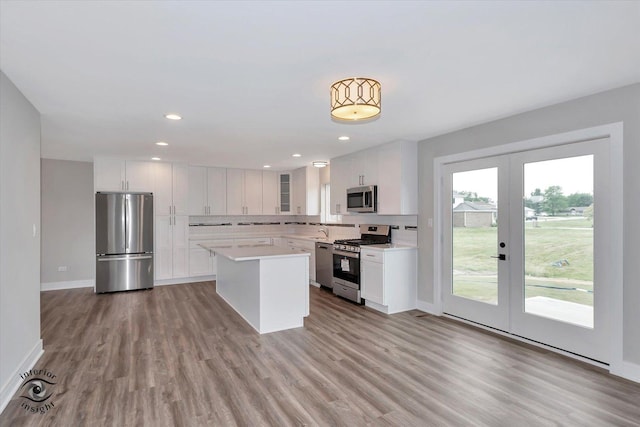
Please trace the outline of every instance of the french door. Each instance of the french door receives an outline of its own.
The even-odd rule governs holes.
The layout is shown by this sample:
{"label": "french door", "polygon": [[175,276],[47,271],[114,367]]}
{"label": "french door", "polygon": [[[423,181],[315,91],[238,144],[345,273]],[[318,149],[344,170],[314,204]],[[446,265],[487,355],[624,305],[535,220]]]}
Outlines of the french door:
{"label": "french door", "polygon": [[447,164],[443,168],[441,200],[445,200],[443,223],[443,312],[606,363],[609,359],[609,307],[611,300],[608,284],[612,275],[608,256],[611,236],[609,185],[610,181],[608,139],[595,140]]}

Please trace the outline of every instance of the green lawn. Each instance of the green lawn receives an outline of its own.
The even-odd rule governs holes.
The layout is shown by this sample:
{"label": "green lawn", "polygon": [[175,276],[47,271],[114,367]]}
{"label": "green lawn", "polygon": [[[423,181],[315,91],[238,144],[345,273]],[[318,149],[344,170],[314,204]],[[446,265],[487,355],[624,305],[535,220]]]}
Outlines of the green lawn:
{"label": "green lawn", "polygon": [[[525,275],[526,297],[543,296],[593,306],[593,229],[589,220],[583,219],[570,220],[540,220],[535,224],[529,221],[525,225]],[[497,227],[467,228],[457,227],[453,229],[454,249],[454,293],[458,295],[495,304],[497,296],[497,281],[496,276],[497,260],[490,257],[496,255],[497,239]]]}

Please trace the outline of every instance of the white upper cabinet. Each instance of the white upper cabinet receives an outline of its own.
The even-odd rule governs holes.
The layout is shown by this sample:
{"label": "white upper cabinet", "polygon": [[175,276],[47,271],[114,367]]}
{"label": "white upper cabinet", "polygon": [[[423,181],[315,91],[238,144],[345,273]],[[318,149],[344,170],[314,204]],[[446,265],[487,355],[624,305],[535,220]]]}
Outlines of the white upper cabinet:
{"label": "white upper cabinet", "polygon": [[320,214],[320,196],[319,173],[319,169],[312,166],[295,169],[292,173],[293,201],[293,214],[304,215],[316,215]]}
{"label": "white upper cabinet", "polygon": [[188,213],[191,215],[223,215],[227,214],[227,177],[225,168],[212,168],[193,166],[188,166]]}
{"label": "white upper cabinet", "polygon": [[278,175],[278,214],[292,214],[292,176],[291,172],[280,172]]}
{"label": "white upper cabinet", "polygon": [[245,198],[246,214],[254,215],[258,215],[262,214],[262,171],[258,170],[245,170]]}
{"label": "white upper cabinet", "polygon": [[172,164],[172,181],[171,185],[172,189],[173,207],[174,215],[188,215],[189,201],[189,189],[188,170],[188,166],[183,164]]}
{"label": "white upper cabinet", "polygon": [[347,203],[346,192],[351,174],[350,168],[351,162],[349,157],[343,156],[331,160],[330,179],[330,210],[332,215],[339,215],[346,214]]}
{"label": "white upper cabinet", "polygon": [[347,188],[368,185],[378,185],[379,168],[378,157],[378,151],[375,149],[370,149],[357,152],[349,156],[350,157],[351,171],[349,180],[347,183]]}
{"label": "white upper cabinet", "polygon": [[227,206],[226,202],[227,196],[226,168],[215,168],[211,167],[207,169],[207,188],[208,214],[211,215],[227,215]]}
{"label": "white upper cabinet", "polygon": [[95,191],[125,191],[125,160],[106,158],[96,158],[94,161],[94,185]]}
{"label": "white upper cabinet", "polygon": [[133,191],[148,192],[153,191],[153,172],[154,162],[137,161],[130,161],[126,160],[125,165],[126,191]]}
{"label": "white upper cabinet", "polygon": [[167,163],[155,163],[153,166],[153,174],[154,186],[153,190],[154,196],[154,207],[156,215],[188,215],[188,193],[189,189],[188,176],[188,166],[184,165]]}
{"label": "white upper cabinet", "polygon": [[189,166],[188,171],[188,210],[190,215],[207,215],[208,211],[207,188],[207,167]]}
{"label": "white upper cabinet", "polygon": [[153,165],[154,173],[154,209],[155,215],[173,215],[173,210],[172,165],[169,163],[157,163]]}
{"label": "white upper cabinet", "polygon": [[376,213],[386,215],[417,215],[418,194],[417,185],[417,142],[399,141],[337,158],[331,159],[331,214],[347,214],[346,207],[346,190],[351,187],[367,185],[377,185],[378,203]]}
{"label": "white upper cabinet", "polygon": [[272,171],[262,171],[262,212],[266,215],[279,214],[279,176],[278,172]]}
{"label": "white upper cabinet", "polygon": [[227,169],[227,215],[261,215],[263,202],[262,199],[262,171],[237,169]]}
{"label": "white upper cabinet", "polygon": [[110,158],[96,158],[94,161],[94,185],[95,191],[126,191],[149,192],[153,192],[153,162],[139,161],[132,161]]}
{"label": "white upper cabinet", "polygon": [[378,206],[378,214],[387,215],[417,215],[418,211],[417,142],[402,141],[384,145],[378,150],[378,161],[380,173],[385,177],[377,182]]}

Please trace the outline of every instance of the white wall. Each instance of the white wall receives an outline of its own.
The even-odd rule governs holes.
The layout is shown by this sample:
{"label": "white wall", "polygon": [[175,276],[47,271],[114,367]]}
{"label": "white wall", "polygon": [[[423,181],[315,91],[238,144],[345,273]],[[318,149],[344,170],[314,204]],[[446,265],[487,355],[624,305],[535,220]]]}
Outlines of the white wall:
{"label": "white wall", "polygon": [[[41,228],[41,281],[45,290],[48,284],[63,282],[92,282],[95,278],[95,252],[93,170],[93,163],[62,160],[41,159],[41,201],[42,211]],[[67,271],[57,271],[60,266],[66,267]]]}
{"label": "white wall", "polygon": [[0,411],[19,381],[18,371],[34,362],[41,353],[42,345],[40,338],[40,114],[18,90],[4,73],[0,72],[0,388]]}
{"label": "white wall", "polygon": [[618,122],[623,122],[624,156],[623,172],[624,198],[624,214],[623,233],[624,237],[623,276],[624,307],[623,356],[625,361],[640,365],[640,311],[638,307],[640,300],[640,288],[638,280],[640,272],[640,222],[637,217],[640,210],[640,125],[640,84],[635,84],[547,107],[422,141],[419,145],[419,169],[420,201],[418,225],[420,231],[419,236],[419,279],[418,298],[428,303],[434,303],[433,269],[434,249],[433,229],[428,227],[428,218],[434,218],[434,203],[433,196],[438,189],[434,182],[434,158],[479,149]]}

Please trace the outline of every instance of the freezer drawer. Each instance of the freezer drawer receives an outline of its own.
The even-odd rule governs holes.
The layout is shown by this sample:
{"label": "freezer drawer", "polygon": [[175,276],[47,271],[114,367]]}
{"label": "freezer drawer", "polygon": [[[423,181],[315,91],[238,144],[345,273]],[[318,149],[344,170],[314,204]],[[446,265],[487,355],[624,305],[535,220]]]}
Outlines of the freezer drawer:
{"label": "freezer drawer", "polygon": [[153,258],[153,254],[138,254],[134,255],[124,255],[102,256],[97,257],[96,266],[96,285],[95,292],[98,293],[122,291],[153,288],[154,283]]}

